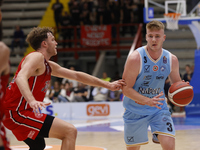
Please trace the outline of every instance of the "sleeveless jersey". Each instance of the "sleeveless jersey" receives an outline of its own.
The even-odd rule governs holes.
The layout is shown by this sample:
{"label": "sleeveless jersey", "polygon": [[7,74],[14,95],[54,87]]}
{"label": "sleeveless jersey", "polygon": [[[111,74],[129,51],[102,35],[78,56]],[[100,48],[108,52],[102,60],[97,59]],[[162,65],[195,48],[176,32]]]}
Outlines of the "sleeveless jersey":
{"label": "sleeveless jersey", "polygon": [[[164,49],[162,49],[162,53],[161,55],[156,61],[152,59],[148,52],[146,48],[146,46],[137,49],[140,55],[140,69],[139,76],[138,74],[134,87],[133,85],[133,89],[144,96],[151,98],[152,98],[157,95],[162,91],[164,92],[164,86],[166,78],[167,78],[171,71],[171,53]],[[150,115],[158,111],[159,111],[159,109],[155,107],[147,106],[149,105],[144,105],[137,103],[133,100],[125,96],[124,95],[123,104],[124,108],[136,114],[145,115]],[[159,101],[163,103],[164,104],[160,106],[162,109],[168,109],[166,102],[167,101]],[[164,95],[160,97],[165,99],[165,95]]]}
{"label": "sleeveless jersey", "polygon": [[[28,104],[28,103],[24,98],[21,93],[15,81],[19,72],[21,69],[22,62],[23,62],[26,57],[24,57],[20,63],[17,70],[15,75],[13,79],[10,83],[7,89],[6,93],[5,104],[5,108],[11,110],[15,111],[19,111],[28,109],[32,109]],[[41,75],[37,76],[33,76],[28,79],[28,81],[29,87],[35,99],[42,102],[45,96],[48,86],[50,82],[51,76],[51,69],[47,61],[45,60],[44,59],[45,68],[46,66],[45,72]]]}

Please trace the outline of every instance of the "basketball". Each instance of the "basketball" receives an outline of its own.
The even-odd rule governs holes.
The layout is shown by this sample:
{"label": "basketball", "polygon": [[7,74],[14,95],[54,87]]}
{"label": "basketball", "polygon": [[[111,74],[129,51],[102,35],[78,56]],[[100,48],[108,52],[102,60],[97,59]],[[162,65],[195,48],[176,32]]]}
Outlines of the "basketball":
{"label": "basketball", "polygon": [[171,85],[168,92],[168,97],[171,102],[175,105],[181,107],[188,105],[192,100],[193,98],[193,87],[187,83],[183,81],[178,81],[180,82],[177,82]]}

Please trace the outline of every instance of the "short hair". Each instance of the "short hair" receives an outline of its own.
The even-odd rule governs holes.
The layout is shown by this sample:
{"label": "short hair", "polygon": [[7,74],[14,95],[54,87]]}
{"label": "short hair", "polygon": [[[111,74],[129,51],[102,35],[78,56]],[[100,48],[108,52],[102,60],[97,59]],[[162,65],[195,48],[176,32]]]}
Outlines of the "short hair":
{"label": "short hair", "polygon": [[164,24],[162,22],[155,20],[152,21],[148,23],[147,23],[146,27],[146,31],[147,29],[152,30],[159,30],[163,29],[164,30],[165,28]]}
{"label": "short hair", "polygon": [[47,33],[52,33],[53,35],[53,29],[49,27],[34,27],[27,36],[26,40],[31,46],[34,50],[36,50],[40,48],[41,46],[42,41],[46,40],[48,38]]}

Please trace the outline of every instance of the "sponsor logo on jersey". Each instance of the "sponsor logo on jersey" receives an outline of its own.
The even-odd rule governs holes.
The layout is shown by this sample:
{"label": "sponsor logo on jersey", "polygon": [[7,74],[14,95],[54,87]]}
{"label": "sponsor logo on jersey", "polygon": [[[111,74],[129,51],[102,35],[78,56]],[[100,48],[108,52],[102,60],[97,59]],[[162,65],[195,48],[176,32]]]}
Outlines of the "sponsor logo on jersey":
{"label": "sponsor logo on jersey", "polygon": [[144,68],[144,73],[149,73],[150,71],[150,65],[145,65]]}
{"label": "sponsor logo on jersey", "polygon": [[163,58],[163,63],[166,64],[167,63],[167,59],[165,55]]}
{"label": "sponsor logo on jersey", "polygon": [[28,138],[33,138],[33,137],[35,133],[35,131],[30,131],[28,135]]}
{"label": "sponsor logo on jersey", "polygon": [[155,77],[157,78],[156,79],[160,80],[163,79],[164,79],[164,75],[159,75]]}
{"label": "sponsor logo on jersey", "polygon": [[161,66],[160,70],[163,72],[164,70],[165,72],[166,67],[165,66]]}
{"label": "sponsor logo on jersey", "polygon": [[88,104],[87,107],[87,115],[90,116],[108,116],[110,113],[110,106],[107,104]]}
{"label": "sponsor logo on jersey", "polygon": [[155,66],[154,64],[153,69],[154,72],[158,70],[158,66],[156,64]]}
{"label": "sponsor logo on jersey", "polygon": [[144,81],[142,84],[142,86],[149,86],[149,82],[151,81]]}
{"label": "sponsor logo on jersey", "polygon": [[46,93],[47,90],[50,84],[50,80],[45,82],[45,87],[43,87],[41,91],[45,93]]}
{"label": "sponsor logo on jersey", "polygon": [[152,75],[146,75],[148,76],[144,76],[143,80],[151,80],[152,79]]}
{"label": "sponsor logo on jersey", "polygon": [[147,88],[139,87],[138,92],[142,94],[153,94],[153,95],[161,93],[160,92],[160,88],[152,89],[154,88]]}
{"label": "sponsor logo on jersey", "polygon": [[37,118],[42,118],[43,116],[43,114],[41,113],[36,113],[35,116]]}
{"label": "sponsor logo on jersey", "polygon": [[134,137],[132,135],[131,137],[127,137],[127,141],[130,142],[134,142]]}

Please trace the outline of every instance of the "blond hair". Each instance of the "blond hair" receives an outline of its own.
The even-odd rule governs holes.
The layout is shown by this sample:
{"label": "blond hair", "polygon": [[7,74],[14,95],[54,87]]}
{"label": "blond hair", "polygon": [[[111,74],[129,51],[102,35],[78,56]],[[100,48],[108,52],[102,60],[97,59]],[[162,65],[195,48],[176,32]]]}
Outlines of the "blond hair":
{"label": "blond hair", "polygon": [[165,27],[163,23],[159,21],[154,20],[152,21],[148,23],[147,23],[146,27],[146,31],[147,29],[152,30],[159,30],[163,29],[164,31]]}

